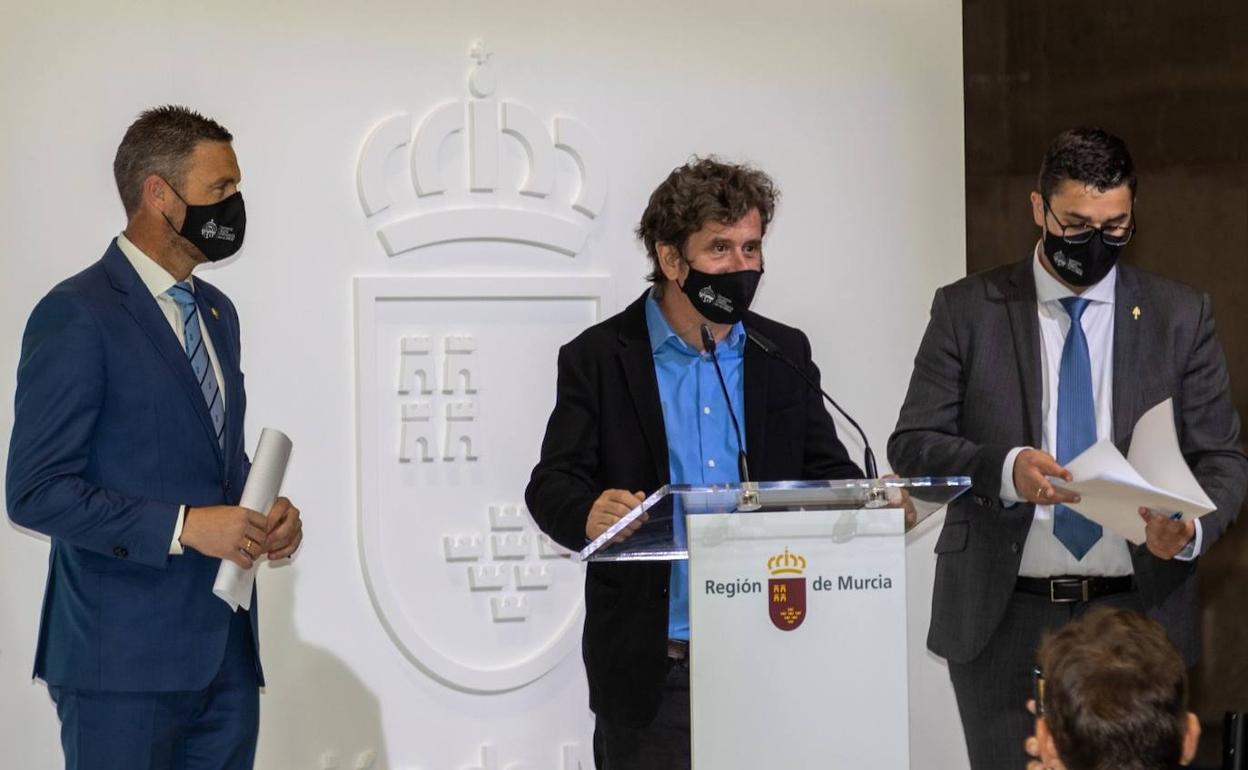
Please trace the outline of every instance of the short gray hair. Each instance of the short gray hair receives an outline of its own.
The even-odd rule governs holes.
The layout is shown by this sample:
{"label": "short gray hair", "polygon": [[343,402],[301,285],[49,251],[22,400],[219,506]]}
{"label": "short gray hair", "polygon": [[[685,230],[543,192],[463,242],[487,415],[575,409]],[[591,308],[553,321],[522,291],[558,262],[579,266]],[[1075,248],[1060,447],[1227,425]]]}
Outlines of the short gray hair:
{"label": "short gray hair", "polygon": [[141,199],[143,182],[149,175],[156,174],[172,184],[182,184],[187,162],[200,141],[231,142],[233,138],[231,133],[217,122],[181,105],[166,105],[144,111],[127,130],[116,152],[113,167],[116,184],[127,216],[133,216],[137,212]]}

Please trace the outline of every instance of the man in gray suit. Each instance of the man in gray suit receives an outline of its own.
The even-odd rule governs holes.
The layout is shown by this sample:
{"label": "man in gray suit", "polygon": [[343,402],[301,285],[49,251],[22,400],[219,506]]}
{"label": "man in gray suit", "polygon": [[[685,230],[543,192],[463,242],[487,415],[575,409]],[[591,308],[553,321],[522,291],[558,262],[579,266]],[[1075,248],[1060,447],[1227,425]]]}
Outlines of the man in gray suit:
{"label": "man in gray suit", "polygon": [[[1100,604],[1144,610],[1161,622],[1190,667],[1198,655],[1196,562],[1235,520],[1248,484],[1248,460],[1242,450],[1227,370],[1207,294],[1118,263],[1118,255],[1133,235],[1136,182],[1132,161],[1123,140],[1095,128],[1060,133],[1046,153],[1030,204],[1042,237],[1026,260],[974,275],[938,290],[888,455],[901,475],[971,475],[973,490],[950,506],[938,542],[929,649],[947,660],[974,769],[1023,767],[1022,747],[1032,721],[1023,706],[1030,694],[1032,665],[1041,634]],[[1078,499],[1054,487],[1049,477],[1071,478],[1063,466],[1098,440],[1112,439],[1125,453],[1136,419],[1166,398],[1172,398],[1182,454],[1218,509],[1196,521],[1173,521],[1163,512],[1139,511],[1146,524],[1147,542],[1136,547],[1064,506]]]}

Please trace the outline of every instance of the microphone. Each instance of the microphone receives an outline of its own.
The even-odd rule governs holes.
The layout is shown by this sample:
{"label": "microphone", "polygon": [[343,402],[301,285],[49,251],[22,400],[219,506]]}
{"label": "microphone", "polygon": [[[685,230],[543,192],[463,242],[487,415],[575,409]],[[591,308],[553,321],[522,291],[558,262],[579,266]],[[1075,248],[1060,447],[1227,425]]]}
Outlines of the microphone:
{"label": "microphone", "polygon": [[730,396],[717,358],[716,351],[717,346],[709,325],[703,323],[700,328],[701,337],[705,350],[710,354],[725,400],[738,443],[738,467],[741,483],[747,485],[750,481],[747,457],[738,420],[733,409]]}
{"label": "microphone", "polygon": [[786,356],[783,353],[778,345],[765,336],[751,328],[747,328],[746,333],[749,340],[755,344],[769,356],[782,362],[795,372],[813,389],[819,392],[857,431],[861,437],[864,445],[864,465],[867,478],[872,479],[878,478],[878,471],[875,457],[865,433],[858,423],[825,391],[804,371]]}

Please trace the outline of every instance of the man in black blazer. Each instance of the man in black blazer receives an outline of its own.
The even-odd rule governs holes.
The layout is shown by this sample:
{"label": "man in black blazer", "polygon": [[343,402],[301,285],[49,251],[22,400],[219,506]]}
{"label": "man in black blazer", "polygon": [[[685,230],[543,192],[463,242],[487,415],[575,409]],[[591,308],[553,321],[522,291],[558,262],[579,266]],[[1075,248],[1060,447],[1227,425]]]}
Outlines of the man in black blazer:
{"label": "man in black blazer", "polygon": [[[818,395],[793,371],[745,340],[744,327],[759,330],[817,381],[820,376],[804,333],[747,311],[763,267],[761,241],[774,210],[776,192],[769,177],[755,169],[696,158],[673,172],[653,193],[638,229],[653,266],[650,288],[622,312],[588,329],[558,351],[558,398],[525,497],[540,528],[565,547],[578,550],[625,515],[647,495],[666,483],[706,483],[739,480],[735,460],[740,446],[733,432],[723,392],[700,339],[704,324],[714,335],[731,402],[742,425],[753,480],[862,478],[861,470],[850,460]],[[594,754],[599,770],[687,768],[689,764],[687,577],[683,563],[591,563],[587,571],[583,651],[595,719]]]}
{"label": "man in black blazer", "polygon": [[[902,475],[971,475],[973,491],[951,504],[938,542],[929,649],[948,660],[973,768],[1021,767],[1031,717],[1025,710],[1037,644],[1045,630],[1059,626],[1093,606],[1108,604],[1143,610],[1159,621],[1191,666],[1198,654],[1196,561],[1236,519],[1248,482],[1248,462],[1242,450],[1224,355],[1216,337],[1209,295],[1117,262],[1117,255],[1133,235],[1136,177],[1124,142],[1098,129],[1076,129],[1059,134],[1046,153],[1031,204],[1042,239],[1026,260],[971,276],[937,291],[907,395],[887,451],[893,467]],[[1165,399],[1173,399],[1176,427],[1184,458],[1217,509],[1197,521],[1172,521],[1165,512],[1139,511],[1146,524],[1146,543],[1136,546],[1062,505],[1078,500],[1053,486],[1049,478],[1070,478],[1063,466],[1096,440],[1112,439],[1125,454],[1139,416]]]}

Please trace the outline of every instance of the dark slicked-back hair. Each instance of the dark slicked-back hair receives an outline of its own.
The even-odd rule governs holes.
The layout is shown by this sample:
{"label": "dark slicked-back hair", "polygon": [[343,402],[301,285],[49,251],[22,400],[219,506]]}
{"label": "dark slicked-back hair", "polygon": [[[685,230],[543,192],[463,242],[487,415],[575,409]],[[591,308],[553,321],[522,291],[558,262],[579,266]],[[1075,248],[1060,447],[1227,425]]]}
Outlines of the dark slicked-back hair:
{"label": "dark slicked-back hair", "polygon": [[673,244],[683,251],[689,237],[709,222],[732,224],[746,216],[752,208],[759,210],[763,235],[774,214],[779,193],[769,175],[749,166],[723,162],[713,156],[703,158],[694,156],[686,165],[675,168],[652,194],[635,232],[643,241],[652,264],[649,280],[656,283],[664,279],[656,249],[659,242]]}
{"label": "dark slicked-back hair", "polygon": [[1098,608],[1045,637],[1039,652],[1039,664],[1045,676],[1043,713],[1059,755],[1068,770],[1169,770],[1179,767],[1187,723],[1188,682],[1182,659],[1160,625],[1139,613],[1124,609]]}
{"label": "dark slicked-back hair", "polygon": [[115,179],[122,202],[128,216],[132,216],[139,208],[143,182],[151,174],[159,175],[171,184],[182,185],[187,162],[200,141],[231,142],[233,138],[230,132],[214,120],[184,106],[166,105],[144,111],[127,130],[117,150],[113,166]]}
{"label": "dark slicked-back hair", "polygon": [[1125,143],[1122,139],[1099,128],[1074,128],[1062,132],[1051,143],[1044,156],[1038,178],[1039,193],[1047,200],[1062,181],[1070,180],[1101,192],[1127,184],[1134,197],[1137,183],[1133,161]]}

